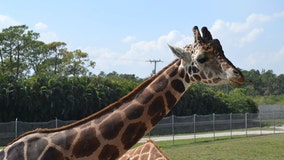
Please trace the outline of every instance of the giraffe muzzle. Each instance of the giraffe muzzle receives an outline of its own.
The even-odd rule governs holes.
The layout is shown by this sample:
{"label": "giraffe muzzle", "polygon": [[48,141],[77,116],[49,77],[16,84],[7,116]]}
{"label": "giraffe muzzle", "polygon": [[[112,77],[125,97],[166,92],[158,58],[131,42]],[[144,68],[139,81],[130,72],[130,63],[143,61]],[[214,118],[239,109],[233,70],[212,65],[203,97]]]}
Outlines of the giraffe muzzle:
{"label": "giraffe muzzle", "polygon": [[245,80],[245,79],[242,73],[237,69],[232,69],[228,75],[228,79],[229,79],[231,85],[235,86],[239,86],[243,84],[244,84]]}

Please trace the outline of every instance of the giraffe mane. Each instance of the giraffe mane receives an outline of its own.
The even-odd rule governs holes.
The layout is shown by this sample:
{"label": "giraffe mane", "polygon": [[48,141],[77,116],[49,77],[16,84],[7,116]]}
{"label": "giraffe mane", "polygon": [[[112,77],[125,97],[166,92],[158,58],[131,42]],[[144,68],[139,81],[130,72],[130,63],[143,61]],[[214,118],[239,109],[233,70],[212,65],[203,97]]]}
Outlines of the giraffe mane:
{"label": "giraffe mane", "polygon": [[44,128],[39,128],[26,132],[22,134],[18,137],[11,141],[8,145],[9,145],[15,142],[21,138],[28,135],[36,133],[50,133],[57,132],[73,128],[74,127],[81,125],[106,113],[108,113],[112,111],[119,105],[129,101],[132,100],[135,95],[140,92],[140,90],[144,88],[150,84],[154,79],[160,75],[167,69],[181,59],[176,59],[171,63],[158,72],[157,74],[149,78],[142,83],[126,95],[121,98],[115,102],[114,102],[109,105],[105,107],[99,111],[88,116],[82,119],[68,125],[57,128],[50,128],[52,129]]}

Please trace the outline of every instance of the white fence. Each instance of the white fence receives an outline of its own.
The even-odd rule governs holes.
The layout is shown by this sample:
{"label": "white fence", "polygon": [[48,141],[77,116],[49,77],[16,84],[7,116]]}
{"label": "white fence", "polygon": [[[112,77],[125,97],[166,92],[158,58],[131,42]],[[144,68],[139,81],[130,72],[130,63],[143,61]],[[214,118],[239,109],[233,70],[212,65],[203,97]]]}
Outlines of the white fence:
{"label": "white fence", "polygon": [[[247,136],[249,135],[273,133],[280,133],[283,131],[284,121],[284,112],[281,111],[277,112],[273,112],[254,114],[256,113],[236,114],[219,114],[203,115],[181,116],[174,116],[174,115],[163,118],[161,122],[150,132],[144,140],[148,138],[153,138],[162,137],[162,139],[167,140],[171,139],[174,141],[175,139],[194,138],[202,138],[208,135],[214,139],[218,136],[233,136],[242,134]],[[75,121],[63,121],[56,119],[46,122],[23,122],[17,119],[14,121],[4,123],[0,123],[0,146],[5,145],[13,139],[23,133],[37,128],[54,128],[66,125],[71,123]]]}

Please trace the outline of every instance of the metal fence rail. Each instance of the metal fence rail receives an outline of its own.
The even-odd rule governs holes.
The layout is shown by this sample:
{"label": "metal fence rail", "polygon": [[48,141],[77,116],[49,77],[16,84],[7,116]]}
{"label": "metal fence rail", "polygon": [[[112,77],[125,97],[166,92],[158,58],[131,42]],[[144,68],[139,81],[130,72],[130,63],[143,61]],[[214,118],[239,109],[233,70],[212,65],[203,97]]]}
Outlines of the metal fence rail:
{"label": "metal fence rail", "polygon": [[[276,112],[272,113],[256,113],[234,114],[221,114],[201,115],[184,116],[184,117],[172,115],[173,116],[166,117],[151,131],[148,138],[159,140],[159,136],[163,137],[162,140],[188,139],[190,138],[194,139],[199,138],[211,137],[215,140],[216,136],[230,136],[231,138],[236,135],[244,135],[246,136],[267,134],[284,133],[284,112]],[[142,139],[144,142],[147,138]]]}
{"label": "metal fence rail", "polygon": [[[203,115],[181,116],[176,116],[174,115],[163,118],[161,122],[150,132],[147,138],[151,137],[157,137],[162,136],[163,138],[166,134],[172,140],[178,139],[183,136],[185,138],[187,137],[183,135],[188,135],[187,138],[201,138],[209,134],[214,140],[216,136],[224,135],[233,137],[235,135],[240,135],[240,134],[248,136],[249,135],[273,133],[280,133],[284,131],[284,112],[279,112],[260,113],[256,114],[254,113],[236,114],[219,114]],[[33,130],[37,128],[55,128],[63,126],[75,122],[73,121],[64,121],[56,119],[46,122],[23,122],[17,119],[14,121],[4,123],[0,123],[0,146],[5,145],[16,137],[28,131]],[[227,133],[225,134],[220,134],[220,132]]]}

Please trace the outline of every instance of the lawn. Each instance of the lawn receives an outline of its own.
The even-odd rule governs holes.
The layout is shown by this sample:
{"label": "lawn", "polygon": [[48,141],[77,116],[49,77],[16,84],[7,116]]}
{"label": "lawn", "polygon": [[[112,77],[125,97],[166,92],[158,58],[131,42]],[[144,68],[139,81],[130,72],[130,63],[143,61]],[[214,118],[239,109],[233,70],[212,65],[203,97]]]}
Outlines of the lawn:
{"label": "lawn", "polygon": [[231,139],[229,137],[225,137],[217,138],[214,142],[212,138],[204,139],[199,139],[195,142],[192,140],[176,140],[174,145],[172,141],[155,142],[165,153],[171,160],[236,160],[234,159],[243,160],[277,160],[284,159],[284,134],[276,134],[272,135],[268,135],[247,137],[238,137]]}
{"label": "lawn", "polygon": [[236,160],[234,159],[243,160],[265,160],[284,159],[284,134],[276,134],[274,135],[268,135],[249,137],[240,137],[232,139],[228,138],[220,138],[214,141],[211,139],[200,139],[195,143],[191,140],[177,140],[173,146],[172,141],[162,142],[155,142],[168,156],[172,160]]}

